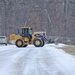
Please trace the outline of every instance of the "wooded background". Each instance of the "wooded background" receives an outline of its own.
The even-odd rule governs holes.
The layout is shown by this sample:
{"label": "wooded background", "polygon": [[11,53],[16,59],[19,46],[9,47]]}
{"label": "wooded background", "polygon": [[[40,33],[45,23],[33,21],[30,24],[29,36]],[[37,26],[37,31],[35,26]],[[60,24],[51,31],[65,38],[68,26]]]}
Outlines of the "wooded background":
{"label": "wooded background", "polygon": [[29,26],[33,28],[33,31],[45,31],[47,32],[47,36],[51,36],[66,37],[70,37],[75,38],[75,0],[0,0],[0,35],[4,35],[8,36],[12,33],[16,33],[16,32],[17,27],[25,26],[25,25]]}

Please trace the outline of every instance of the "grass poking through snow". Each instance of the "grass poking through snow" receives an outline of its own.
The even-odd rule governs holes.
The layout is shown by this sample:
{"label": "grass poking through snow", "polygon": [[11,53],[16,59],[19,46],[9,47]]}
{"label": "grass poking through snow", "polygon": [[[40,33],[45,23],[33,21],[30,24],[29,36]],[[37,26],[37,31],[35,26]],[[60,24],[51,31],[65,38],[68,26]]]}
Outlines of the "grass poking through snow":
{"label": "grass poking through snow", "polygon": [[58,48],[61,49],[62,49],[66,52],[70,54],[75,55],[75,46],[69,45],[66,46]]}

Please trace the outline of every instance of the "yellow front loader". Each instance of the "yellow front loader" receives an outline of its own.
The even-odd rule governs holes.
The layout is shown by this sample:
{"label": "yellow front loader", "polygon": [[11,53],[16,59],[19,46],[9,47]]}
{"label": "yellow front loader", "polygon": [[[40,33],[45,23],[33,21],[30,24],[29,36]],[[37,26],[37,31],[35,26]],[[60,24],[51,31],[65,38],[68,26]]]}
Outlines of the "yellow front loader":
{"label": "yellow front loader", "polygon": [[20,27],[22,28],[18,29],[18,34],[10,34],[10,43],[14,43],[17,47],[26,47],[30,44],[32,44],[36,47],[43,47],[45,43],[45,42],[42,36],[38,35],[37,34],[32,32],[32,28],[28,27]]}

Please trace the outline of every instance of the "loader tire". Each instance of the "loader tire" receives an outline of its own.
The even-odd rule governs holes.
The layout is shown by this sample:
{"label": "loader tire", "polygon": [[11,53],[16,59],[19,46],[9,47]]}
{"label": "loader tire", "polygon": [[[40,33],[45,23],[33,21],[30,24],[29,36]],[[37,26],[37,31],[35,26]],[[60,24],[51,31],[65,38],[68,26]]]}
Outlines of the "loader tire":
{"label": "loader tire", "polygon": [[43,43],[43,41],[41,39],[37,38],[33,40],[33,43],[35,47],[41,47]]}
{"label": "loader tire", "polygon": [[43,42],[41,47],[43,47],[45,44],[44,40],[42,40]]}
{"label": "loader tire", "polygon": [[25,47],[27,47],[27,45],[22,46]]}
{"label": "loader tire", "polygon": [[19,47],[23,47],[24,43],[23,40],[19,39],[16,41],[16,46]]}
{"label": "loader tire", "polygon": [[7,46],[7,44],[4,45]]}

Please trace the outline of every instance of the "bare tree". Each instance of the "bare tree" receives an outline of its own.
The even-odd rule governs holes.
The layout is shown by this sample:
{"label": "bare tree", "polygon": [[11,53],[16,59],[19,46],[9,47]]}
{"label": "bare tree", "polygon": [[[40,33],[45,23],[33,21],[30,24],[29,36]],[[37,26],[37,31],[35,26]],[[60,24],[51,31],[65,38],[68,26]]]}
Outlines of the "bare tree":
{"label": "bare tree", "polygon": [[[34,31],[41,31],[46,30],[48,35],[62,37],[60,36],[65,37],[75,37],[75,33],[74,35],[75,29],[75,24],[74,26],[75,22],[75,0],[0,0],[0,15],[1,13],[0,17],[1,21],[0,19],[0,27],[1,25],[0,30],[2,35],[3,34],[9,36],[11,32],[12,33],[16,33],[15,32],[16,27],[19,26],[23,26],[28,25],[34,29]],[[14,27],[15,27],[15,28],[11,28]]]}

